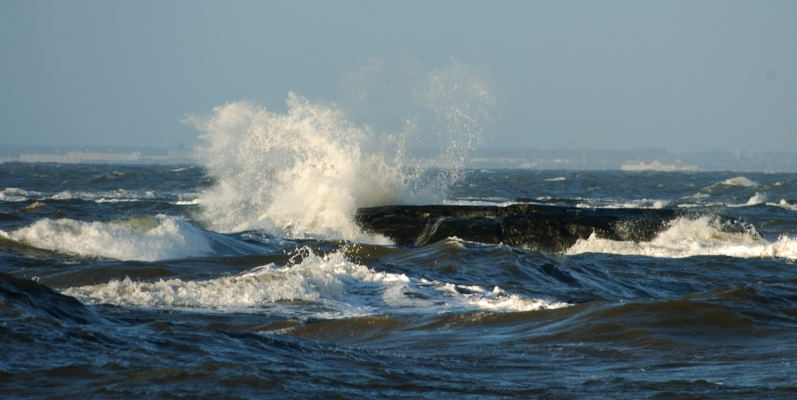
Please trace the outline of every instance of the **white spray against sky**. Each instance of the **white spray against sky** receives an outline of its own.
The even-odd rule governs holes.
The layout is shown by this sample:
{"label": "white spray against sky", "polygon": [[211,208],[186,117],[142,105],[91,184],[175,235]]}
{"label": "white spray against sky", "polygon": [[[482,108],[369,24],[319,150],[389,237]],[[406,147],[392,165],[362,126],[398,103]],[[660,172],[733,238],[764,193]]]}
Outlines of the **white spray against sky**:
{"label": "white spray against sky", "polygon": [[[203,222],[212,229],[229,232],[263,229],[281,237],[314,237],[383,243],[387,239],[363,233],[352,220],[357,208],[391,204],[440,202],[444,197],[448,186],[462,178],[462,170],[467,159],[483,139],[495,101],[487,84],[467,67],[457,62],[426,73],[409,92],[399,90],[395,96],[411,95],[410,100],[426,113],[417,117],[398,113],[405,122],[401,132],[384,132],[356,122],[341,106],[331,103],[314,102],[292,93],[288,95],[286,113],[280,113],[246,102],[235,102],[216,107],[208,118],[191,117],[188,121],[202,131],[205,144],[198,149],[198,155],[215,181],[215,185],[200,196]],[[418,155],[408,143],[437,143],[437,149]],[[370,89],[362,91],[367,98]]]}

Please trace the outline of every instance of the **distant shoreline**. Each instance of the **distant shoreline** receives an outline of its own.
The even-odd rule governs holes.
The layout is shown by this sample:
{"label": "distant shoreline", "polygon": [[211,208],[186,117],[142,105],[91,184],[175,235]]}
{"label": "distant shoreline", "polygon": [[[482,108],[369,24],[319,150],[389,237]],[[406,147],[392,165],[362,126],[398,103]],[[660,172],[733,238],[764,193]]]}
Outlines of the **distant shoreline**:
{"label": "distant shoreline", "polygon": [[[722,171],[797,172],[797,152],[714,151],[708,152],[677,153],[659,149],[624,150],[546,149],[523,148],[484,148],[476,151],[465,166],[471,168],[566,170],[614,170],[637,171]],[[0,162],[104,163],[143,164],[193,164],[198,162],[194,156],[194,147],[185,145],[167,148],[139,146],[47,146],[0,145]],[[433,149],[411,150],[407,151],[422,160],[427,158],[432,159],[436,153]]]}

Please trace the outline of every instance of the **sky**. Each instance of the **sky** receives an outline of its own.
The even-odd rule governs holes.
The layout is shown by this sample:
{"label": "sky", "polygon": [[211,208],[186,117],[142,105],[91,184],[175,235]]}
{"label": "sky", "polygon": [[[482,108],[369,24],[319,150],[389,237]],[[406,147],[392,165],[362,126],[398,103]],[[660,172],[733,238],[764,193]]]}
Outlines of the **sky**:
{"label": "sky", "polygon": [[465,66],[488,85],[495,100],[486,147],[516,147],[613,150],[662,149],[673,151],[791,151],[797,149],[797,6],[797,1],[670,0],[536,1],[232,1],[0,0],[0,145],[141,145],[167,147],[194,143],[199,132],[184,121],[188,116],[208,114],[218,105],[243,99],[276,111],[283,110],[289,91],[314,101],[340,104],[344,110],[362,87],[372,88],[369,107],[352,107],[353,122],[370,124],[375,130],[407,117],[413,107],[397,107],[422,74],[452,64]]}

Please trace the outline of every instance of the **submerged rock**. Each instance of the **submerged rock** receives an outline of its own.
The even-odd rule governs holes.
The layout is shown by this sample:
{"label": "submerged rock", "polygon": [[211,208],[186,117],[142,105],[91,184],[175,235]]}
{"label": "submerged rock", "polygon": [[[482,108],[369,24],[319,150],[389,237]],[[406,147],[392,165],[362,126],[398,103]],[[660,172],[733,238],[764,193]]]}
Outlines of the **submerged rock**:
{"label": "submerged rock", "polygon": [[504,207],[494,206],[460,206],[438,205],[412,206],[384,206],[359,209],[356,216],[358,222],[364,230],[381,234],[392,239],[396,244],[420,246],[454,236],[466,240],[488,243],[502,243],[517,247],[550,252],[560,252],[569,248],[579,239],[585,239],[594,233],[599,237],[614,240],[648,241],[664,228],[667,222],[680,215],[677,211],[668,209],[597,209],[527,204],[516,204]]}

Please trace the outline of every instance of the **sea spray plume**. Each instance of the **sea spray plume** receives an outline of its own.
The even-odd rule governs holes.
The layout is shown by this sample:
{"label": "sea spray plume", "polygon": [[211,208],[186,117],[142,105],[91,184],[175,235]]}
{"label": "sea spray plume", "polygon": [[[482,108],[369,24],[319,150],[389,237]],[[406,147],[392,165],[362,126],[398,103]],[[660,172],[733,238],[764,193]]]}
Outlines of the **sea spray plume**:
{"label": "sea spray plume", "polygon": [[228,231],[264,229],[280,236],[291,237],[313,236],[327,238],[372,241],[379,239],[362,233],[351,218],[358,207],[401,202],[404,184],[401,166],[380,155],[368,154],[360,149],[373,137],[366,128],[356,126],[345,119],[341,111],[329,105],[313,104],[291,92],[287,99],[288,113],[280,114],[243,102],[230,103],[215,108],[212,116],[203,122],[194,117],[189,120],[202,131],[206,145],[198,150],[198,155],[216,181],[214,186],[200,196],[203,221],[213,229]]}
{"label": "sea spray plume", "polygon": [[438,136],[441,153],[436,164],[443,167],[444,174],[440,187],[447,189],[447,182],[454,183],[462,179],[462,175],[466,162],[485,138],[492,120],[491,116],[496,103],[487,83],[475,70],[461,63],[454,62],[429,73],[418,95],[422,104],[430,110],[440,128]]}
{"label": "sea spray plume", "polygon": [[[492,127],[492,116],[496,102],[485,74],[470,66],[454,61],[435,69],[425,68],[420,61],[414,59],[404,52],[387,59],[372,56],[366,64],[342,77],[341,86],[346,110],[360,121],[366,121],[370,126],[379,127],[379,131],[402,131],[395,135],[406,145],[405,168],[415,171],[413,179],[407,179],[414,203],[438,202],[446,198],[448,187],[462,179],[465,165],[475,149],[488,137]],[[422,168],[425,173],[417,173]]]}
{"label": "sea spray plume", "polygon": [[292,93],[287,98],[288,113],[280,114],[243,102],[232,103],[217,107],[208,119],[194,118],[188,120],[202,131],[206,145],[198,149],[198,156],[217,183],[200,196],[201,218],[209,228],[224,231],[263,229],[281,237],[341,239],[363,242],[387,242],[385,238],[363,233],[353,219],[358,208],[378,205],[439,202],[443,199],[449,185],[459,180],[467,158],[479,143],[494,100],[483,82],[472,79],[467,68],[459,64],[453,64],[430,74],[415,93],[437,121],[438,128],[426,130],[438,137],[441,151],[439,156],[423,160],[406,152],[408,138],[420,131],[416,118],[405,118],[404,133],[376,135],[370,128],[352,123],[342,111],[334,105],[313,103]]}

